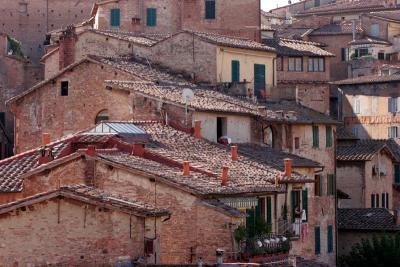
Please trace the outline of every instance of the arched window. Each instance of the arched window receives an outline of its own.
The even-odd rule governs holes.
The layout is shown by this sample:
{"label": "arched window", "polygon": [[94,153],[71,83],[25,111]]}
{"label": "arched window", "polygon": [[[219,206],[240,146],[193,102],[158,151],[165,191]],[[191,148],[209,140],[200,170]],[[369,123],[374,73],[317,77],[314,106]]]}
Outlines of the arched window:
{"label": "arched window", "polygon": [[264,144],[268,145],[269,146],[273,147],[273,131],[271,127],[269,126],[263,129],[265,130],[263,132],[264,136]]}
{"label": "arched window", "polygon": [[109,115],[108,110],[104,110],[100,111],[97,115],[95,119],[95,124],[97,125],[99,122],[104,121],[108,121],[109,119]]}

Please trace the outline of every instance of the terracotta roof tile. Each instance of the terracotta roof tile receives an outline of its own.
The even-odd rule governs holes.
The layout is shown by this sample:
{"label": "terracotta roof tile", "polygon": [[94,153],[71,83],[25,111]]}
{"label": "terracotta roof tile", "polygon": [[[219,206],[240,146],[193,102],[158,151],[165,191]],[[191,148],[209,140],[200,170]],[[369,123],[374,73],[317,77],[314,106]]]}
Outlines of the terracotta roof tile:
{"label": "terracotta roof tile", "polygon": [[[326,35],[347,34],[352,34],[353,30],[352,22],[348,21],[344,21],[342,22],[338,22],[325,25],[318,28],[314,30],[309,34],[310,36],[317,35]],[[361,27],[360,23],[356,23],[356,32],[358,33],[362,33],[363,31],[362,27]]]}
{"label": "terracotta roof tile", "polygon": [[390,46],[392,45],[389,41],[376,38],[368,36],[364,36],[363,38],[354,40],[350,42],[349,41],[349,45],[355,45],[372,44],[376,44]]}
{"label": "terracotta roof tile", "polygon": [[400,82],[400,74],[395,74],[391,75],[372,75],[364,76],[342,80],[334,82],[334,84],[339,85],[352,85],[359,84],[380,83]]}
{"label": "terracotta roof tile", "polygon": [[386,140],[359,140],[354,144],[346,146],[337,146],[337,154],[336,159],[342,161],[368,161],[372,159],[378,152],[385,148],[389,149],[392,154],[394,153],[387,147]]}
{"label": "terracotta roof tile", "polygon": [[400,10],[390,10],[388,11],[372,12],[366,15],[375,17],[398,22],[400,21]]}
{"label": "terracotta roof tile", "polygon": [[396,225],[393,215],[386,209],[382,208],[343,208],[338,210],[338,230],[364,230],[387,231],[400,231],[400,226]]}
{"label": "terracotta roof tile", "polygon": [[320,47],[321,45],[317,43],[292,39],[278,38],[280,39],[263,39],[263,43],[275,48],[277,51],[278,55],[297,56],[334,56],[333,54],[325,50]]}
{"label": "terracotta roof tile", "polygon": [[103,30],[89,29],[88,31],[92,32],[113,38],[124,40],[140,45],[146,46],[150,47],[163,40],[170,37],[171,36],[170,34],[150,33],[141,33],[127,32],[111,30]]}
{"label": "terracotta roof tile", "polygon": [[338,126],[337,129],[336,133],[338,141],[339,140],[356,140],[360,139],[355,136],[342,125],[340,126]]}

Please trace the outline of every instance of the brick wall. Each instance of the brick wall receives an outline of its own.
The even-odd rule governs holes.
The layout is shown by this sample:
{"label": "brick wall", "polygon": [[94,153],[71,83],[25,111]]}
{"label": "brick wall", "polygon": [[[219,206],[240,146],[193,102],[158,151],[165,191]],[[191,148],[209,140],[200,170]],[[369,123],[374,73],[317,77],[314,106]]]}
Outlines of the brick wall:
{"label": "brick wall", "polygon": [[[77,266],[97,266],[104,263],[116,263],[119,256],[130,256],[134,258],[143,255],[144,249],[145,224],[144,219],[115,211],[104,209],[65,198],[61,199],[56,198],[0,215],[1,228],[0,232],[4,245],[0,254],[0,262],[6,266],[35,265],[44,265],[60,263]],[[129,232],[133,233],[131,238]],[[150,223],[146,226],[151,227]]]}

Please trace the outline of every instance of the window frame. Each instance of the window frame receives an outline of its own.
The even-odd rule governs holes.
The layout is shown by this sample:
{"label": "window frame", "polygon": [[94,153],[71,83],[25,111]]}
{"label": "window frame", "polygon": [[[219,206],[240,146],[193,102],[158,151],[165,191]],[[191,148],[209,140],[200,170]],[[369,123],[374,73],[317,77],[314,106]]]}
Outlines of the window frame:
{"label": "window frame", "polygon": [[[120,27],[121,25],[121,9],[119,8],[112,8],[110,11],[110,26],[116,28]],[[118,21],[116,21],[116,17],[117,15]]]}
{"label": "window frame", "polygon": [[[288,72],[303,72],[303,57],[302,57],[296,56],[298,57],[288,57]],[[301,65],[299,70],[297,67],[298,67],[298,60],[299,60]],[[293,65],[293,69],[291,69],[291,65],[292,63]],[[291,64],[291,60],[293,60],[293,61]]]}
{"label": "window frame", "polygon": [[323,182],[322,175],[318,174],[316,176],[315,174],[314,195],[317,196],[322,196],[323,194]]}
{"label": "window frame", "polygon": [[[309,57],[308,60],[308,72],[325,72],[325,58],[323,57]],[[321,70],[321,66],[322,64],[322,68]]]}
{"label": "window frame", "polygon": [[320,255],[321,253],[321,238],[320,233],[321,227],[319,226],[315,226],[314,229],[314,236],[315,250],[314,248],[315,255]]}
{"label": "window frame", "polygon": [[327,253],[333,253],[334,249],[334,238],[333,229],[333,225],[328,225],[327,230]]}
{"label": "window frame", "polygon": [[326,126],[326,147],[332,147],[333,145],[333,131],[331,126]]}

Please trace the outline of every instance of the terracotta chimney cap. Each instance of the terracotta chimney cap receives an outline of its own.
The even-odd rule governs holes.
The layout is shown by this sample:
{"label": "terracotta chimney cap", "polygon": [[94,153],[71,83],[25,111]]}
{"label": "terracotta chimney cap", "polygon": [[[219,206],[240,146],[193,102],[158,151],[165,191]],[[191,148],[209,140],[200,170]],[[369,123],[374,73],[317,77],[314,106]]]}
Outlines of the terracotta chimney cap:
{"label": "terracotta chimney cap", "polygon": [[190,176],[190,165],[189,161],[184,161],[183,164],[183,176]]}
{"label": "terracotta chimney cap", "polygon": [[292,174],[292,164],[293,160],[289,158],[285,158],[284,161],[284,170],[285,176],[289,179],[291,178]]}
{"label": "terracotta chimney cap", "polygon": [[87,155],[91,157],[95,157],[97,153],[96,152],[96,147],[93,145],[88,145],[86,152]]}
{"label": "terracotta chimney cap", "polygon": [[237,161],[238,159],[238,146],[236,145],[232,145],[231,148],[231,153],[232,161]]}
{"label": "terracotta chimney cap", "polygon": [[229,168],[228,166],[224,166],[223,165],[222,170],[221,185],[223,186],[227,186],[228,182],[228,174]]}
{"label": "terracotta chimney cap", "polygon": [[46,146],[51,143],[51,135],[48,133],[42,133],[42,145],[45,146]]}
{"label": "terracotta chimney cap", "polygon": [[201,139],[202,138],[201,131],[201,121],[199,120],[197,120],[193,123],[195,124],[194,129],[194,137],[198,139]]}
{"label": "terracotta chimney cap", "polygon": [[133,144],[132,155],[140,157],[144,157],[145,151],[145,145],[142,143],[135,143]]}

